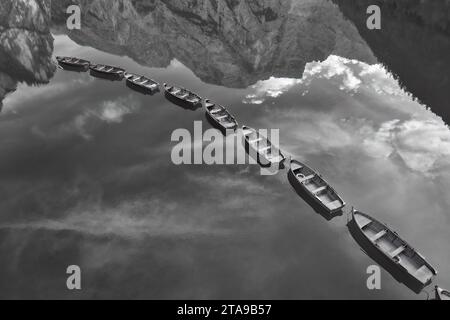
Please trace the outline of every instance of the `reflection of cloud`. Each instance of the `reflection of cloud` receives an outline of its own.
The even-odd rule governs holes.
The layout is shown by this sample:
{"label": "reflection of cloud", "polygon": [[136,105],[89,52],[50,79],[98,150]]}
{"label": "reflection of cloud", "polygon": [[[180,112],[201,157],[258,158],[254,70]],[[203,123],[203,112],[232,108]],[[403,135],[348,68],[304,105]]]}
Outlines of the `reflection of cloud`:
{"label": "reflection of cloud", "polygon": [[394,120],[385,122],[376,130],[367,126],[362,130],[358,130],[363,140],[363,146],[365,151],[372,157],[388,157],[395,154],[401,158],[409,169],[419,172],[428,174],[445,166],[450,165],[450,131],[441,120],[434,119],[424,120],[412,119],[407,121]]}
{"label": "reflection of cloud", "polygon": [[[342,127],[342,123],[331,113],[326,113],[318,112],[308,109],[303,109],[299,110],[293,109],[288,110],[274,110],[272,114],[280,119],[283,124],[281,135],[287,139],[282,139],[281,144],[282,149],[285,142],[299,149],[301,154],[327,152],[335,148],[341,148],[351,146],[354,141],[352,132]],[[289,133],[284,135],[283,131]],[[265,125],[270,126],[270,122]]]}
{"label": "reflection of cloud", "polygon": [[164,203],[158,200],[137,200],[135,201],[127,201],[122,203],[116,207],[106,208],[96,205],[92,205],[87,209],[74,209],[67,214],[65,218],[50,220],[42,220],[30,222],[5,224],[0,225],[0,229],[30,229],[34,230],[41,229],[55,231],[60,231],[67,230],[95,236],[114,236],[131,239],[141,239],[145,237],[183,236],[207,234],[220,234],[221,230],[215,230],[210,227],[207,219],[192,215],[187,217],[176,213],[179,209],[177,204],[171,203]]}
{"label": "reflection of cloud", "polygon": [[32,132],[36,135],[42,138],[60,138],[75,134],[87,139],[91,139],[91,129],[97,125],[98,125],[98,121],[105,122],[109,124],[122,122],[124,116],[133,112],[139,109],[139,105],[136,99],[133,99],[132,95],[122,98],[120,98],[115,101],[104,101],[99,106],[86,110],[82,113],[77,115],[69,121],[61,124],[56,127],[45,131],[37,126],[32,126]]}
{"label": "reflection of cloud", "polygon": [[308,92],[308,88],[314,80],[321,79],[325,79],[330,82],[340,90],[352,94],[356,93],[363,88],[374,92],[378,94],[401,96],[409,95],[401,89],[397,82],[389,72],[380,64],[370,65],[357,60],[353,60],[333,55],[330,55],[327,59],[321,62],[312,62],[307,64],[301,79],[279,78],[271,77],[269,80],[259,81],[254,85],[250,87],[251,92],[244,99],[243,103],[261,104],[269,97],[277,97],[288,91],[296,85],[302,85],[304,94]]}
{"label": "reflection of cloud", "polygon": [[40,107],[32,102],[43,97],[50,99],[59,99],[67,93],[68,91],[89,86],[93,82],[93,77],[83,76],[84,77],[72,79],[66,82],[52,82],[44,86],[39,85],[35,86],[29,86],[23,82],[19,84],[16,92],[9,95],[4,99],[4,106],[3,113],[13,112],[14,113],[20,110],[21,107],[27,105],[32,105],[36,107]]}
{"label": "reflection of cloud", "polygon": [[339,89],[348,92],[355,92],[363,82],[354,74],[353,67],[358,64],[369,66],[356,60],[351,60],[337,56],[331,55],[324,61],[322,62],[314,62],[307,64],[302,80],[302,84],[309,85],[313,79],[317,79],[324,78],[329,80],[332,79],[339,82]]}
{"label": "reflection of cloud", "polygon": [[250,179],[248,174],[243,173],[238,176],[231,176],[224,174],[219,174],[219,173],[213,176],[203,175],[199,176],[189,175],[189,179],[204,186],[207,185],[212,188],[207,188],[215,192],[218,190],[224,191],[225,190],[238,190],[244,192],[247,194],[266,195],[271,193],[274,191]]}
{"label": "reflection of cloud", "polygon": [[270,97],[275,98],[279,96],[297,84],[302,81],[298,79],[286,78],[279,78],[271,77],[267,80],[263,80],[259,81],[254,85],[250,87],[254,92],[249,94],[244,98],[244,103],[259,104],[264,102],[265,98]]}
{"label": "reflection of cloud", "polygon": [[386,158],[393,155],[399,156],[404,162],[406,166],[412,170],[423,173],[429,173],[444,166],[450,165],[448,158],[450,155],[450,132],[443,122],[439,119],[420,120],[415,118],[402,121],[397,119],[384,122],[376,129],[372,123],[353,120],[347,122],[346,126],[357,130],[357,135],[361,140],[364,151],[371,157],[382,158]]}
{"label": "reflection of cloud", "polygon": [[[234,219],[257,218],[267,214],[267,210],[263,210],[267,205],[267,198],[279,196],[270,185],[260,183],[249,174],[241,174],[237,177],[228,175],[224,172],[212,175],[200,175],[188,174],[187,177],[193,189],[200,190],[203,198],[208,198],[214,202],[214,207],[218,210],[217,214],[211,212],[210,201],[203,202],[193,201],[192,197],[171,197],[170,201],[159,197],[138,197],[134,199],[121,201],[118,205],[108,206],[101,204],[101,193],[91,191],[92,196],[88,201],[78,202],[76,206],[50,218],[39,217],[35,220],[0,223],[0,230],[19,230],[70,231],[89,236],[102,237],[115,237],[134,240],[140,240],[150,237],[175,237],[222,236],[236,231],[242,227],[242,221],[234,223]],[[234,216],[220,214],[223,210],[236,212]],[[73,190],[65,190],[72,195]],[[65,197],[62,193],[58,197]]]}
{"label": "reflection of cloud", "polygon": [[382,157],[386,158],[390,156],[394,150],[392,143],[393,132],[392,131],[396,126],[399,120],[394,120],[385,122],[381,125],[378,131],[374,131],[373,127],[365,126],[358,131],[364,136],[367,135],[368,137],[363,140],[363,145],[365,149],[368,154],[374,157]]}
{"label": "reflection of cloud", "polygon": [[376,124],[370,120],[360,118],[338,119],[335,114],[321,113],[303,109],[298,111],[292,110],[276,110],[272,113],[283,121],[283,130],[289,132],[284,142],[299,150],[293,149],[292,152],[300,154],[318,154],[327,153],[348,148],[357,148],[368,156],[375,158],[388,158],[394,155],[401,158],[406,166],[410,169],[418,172],[430,174],[435,171],[450,165],[450,131],[440,118],[430,116],[424,119],[415,118],[413,114],[411,119],[403,120],[395,119]]}
{"label": "reflection of cloud", "polygon": [[98,110],[94,112],[97,117],[103,121],[110,123],[119,123],[123,121],[123,116],[132,112],[137,109],[136,105],[129,105],[129,102],[125,105],[123,100],[118,101],[108,101],[104,102]]}
{"label": "reflection of cloud", "polygon": [[[236,175],[234,172],[231,176],[225,172],[216,171],[213,175],[201,174],[203,175],[194,175],[190,174],[186,176],[193,183],[204,189],[204,195],[212,200],[216,209],[234,212],[236,217],[241,219],[246,218],[259,219],[263,217],[270,216],[273,212],[267,212],[266,206],[269,199],[276,199],[280,197],[277,186],[276,185],[280,182],[276,179],[267,181],[256,179],[252,173],[245,173],[241,170],[241,174]],[[222,220],[230,219],[229,215],[226,219],[225,216],[217,219]]]}
{"label": "reflection of cloud", "polygon": [[441,121],[435,120],[428,120],[424,121],[414,119],[402,122],[398,121],[391,121],[382,125],[380,129],[372,137],[365,140],[365,145],[373,150],[374,145],[384,149],[386,152],[390,150],[397,153],[409,168],[416,171],[425,173],[437,169],[442,166],[450,164],[449,155],[450,157],[450,131]]}

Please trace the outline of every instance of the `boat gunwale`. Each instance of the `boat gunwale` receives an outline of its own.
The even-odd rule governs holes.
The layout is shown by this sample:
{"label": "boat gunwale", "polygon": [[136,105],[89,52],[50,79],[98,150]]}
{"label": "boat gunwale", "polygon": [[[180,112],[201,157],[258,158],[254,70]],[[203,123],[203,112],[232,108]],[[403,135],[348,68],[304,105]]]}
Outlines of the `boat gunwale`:
{"label": "boat gunwale", "polygon": [[[227,128],[214,116],[208,108],[212,108],[215,106],[217,106],[222,109],[221,112],[225,112],[227,115],[229,117],[233,120],[231,121],[234,125],[231,129],[235,131],[236,130],[238,129],[238,122],[234,116],[223,106],[219,104],[214,103],[212,106],[208,107],[205,105],[205,109],[206,113],[219,125],[224,129],[227,130],[230,128]],[[207,103],[212,103],[211,100],[207,99],[205,99],[205,104]]]}
{"label": "boat gunwale", "polygon": [[[183,87],[175,85],[170,85],[167,83],[163,83],[163,87],[165,91],[166,92],[172,96],[180,100],[191,104],[196,105],[202,102],[202,97],[196,93]],[[200,100],[199,102],[195,103],[188,101],[185,99],[180,97],[175,94],[172,93],[167,89],[168,87],[181,89],[193,95]]]}
{"label": "boat gunwale", "polygon": [[432,282],[432,276],[425,284],[407,269],[402,265],[401,265],[394,260],[394,258],[377,246],[371,240],[362,229],[357,222],[355,216],[357,214],[361,215],[381,225],[386,229],[392,233],[405,245],[421,258],[426,266],[429,268],[433,275],[433,276],[437,276],[437,270],[429,263],[425,257],[421,255],[418,251],[405,240],[395,231],[386,224],[374,218],[368,214],[352,208],[352,220],[355,224],[357,228],[360,232],[376,250],[382,253],[386,258],[397,266],[398,266],[407,273],[418,281],[426,286]]}
{"label": "boat gunwale", "polygon": [[[74,57],[62,56],[56,56],[55,60],[56,59],[58,63],[67,65],[75,67],[89,67],[91,66],[91,62],[88,60],[83,59]],[[73,59],[77,59],[80,61],[76,63],[74,62],[63,61],[68,58]]]}
{"label": "boat gunwale", "polygon": [[[321,174],[309,166],[300,161],[295,159],[291,159],[289,171],[291,172],[295,179],[297,183],[315,199],[326,208],[326,210],[332,212],[330,213],[336,212],[343,209],[346,205],[346,203],[344,200],[334,188],[329,184],[327,180],[322,177]],[[338,199],[342,204],[339,208],[333,209],[329,209],[324,202],[320,200],[312,190],[308,189],[304,184],[299,181],[295,174],[293,169],[292,168],[292,164],[294,163],[301,166],[301,167],[305,167],[312,171],[314,173],[315,177],[318,177],[326,184],[327,188],[331,189],[337,197]]]}
{"label": "boat gunwale", "polygon": [[256,133],[267,141],[270,146],[272,150],[276,150],[281,157],[282,159],[279,161],[270,161],[265,154],[261,153],[257,148],[253,147],[254,144],[249,142],[249,135],[244,135],[244,139],[247,144],[252,147],[252,149],[256,151],[257,155],[264,157],[269,163],[279,163],[279,164],[283,163],[286,159],[286,157],[280,149],[279,147],[274,146],[268,138],[263,135],[260,135],[257,131],[257,130],[251,127],[244,125],[243,124],[242,129],[243,130],[250,130],[254,133]]}
{"label": "boat gunwale", "polygon": [[[99,64],[91,64],[89,67],[89,69],[95,72],[103,73],[103,74],[119,76],[124,76],[124,75],[126,71],[124,68],[112,66],[111,65]],[[107,67],[109,68],[113,68],[113,71],[109,71],[109,72],[102,70],[95,69],[99,66]]]}
{"label": "boat gunwale", "polygon": [[147,85],[136,83],[135,81],[138,79],[134,80],[134,81],[127,77],[127,76],[134,77],[139,77],[140,79],[144,79],[148,80],[158,87],[159,89],[159,83],[153,79],[150,78],[143,75],[136,74],[132,73],[125,72],[124,75],[125,80],[130,83],[134,85],[139,86],[146,89],[150,90],[154,90],[145,86]]}

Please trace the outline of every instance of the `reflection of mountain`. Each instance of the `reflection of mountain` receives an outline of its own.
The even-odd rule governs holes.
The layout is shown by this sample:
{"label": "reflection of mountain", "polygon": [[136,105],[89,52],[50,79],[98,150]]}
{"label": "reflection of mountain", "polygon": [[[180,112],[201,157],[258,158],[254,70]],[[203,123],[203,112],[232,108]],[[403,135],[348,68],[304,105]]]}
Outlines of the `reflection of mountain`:
{"label": "reflection of mountain", "polygon": [[232,87],[245,87],[257,81],[271,76],[300,78],[306,63],[315,60],[322,60],[332,53],[369,62],[375,61],[371,51],[360,37],[355,27],[344,19],[337,6],[326,0],[301,0],[297,1],[267,0],[226,0],[222,1],[208,0],[187,1],[175,0],[63,0],[53,1],[52,8],[53,21],[59,25],[65,25],[65,10],[69,4],[76,3],[80,4],[83,15],[81,30],[70,32],[69,36],[78,43],[95,47],[101,50],[117,54],[127,55],[142,64],[154,67],[166,67],[174,57],[191,69],[204,81]]}
{"label": "reflection of mountain", "polygon": [[18,81],[23,81],[30,83],[39,83],[46,82],[52,75],[54,71],[54,66],[51,62],[51,56],[53,49],[53,41],[49,29],[49,22],[50,4],[49,0],[31,0],[27,1],[5,0],[0,1],[0,108],[3,97],[9,92],[15,90]]}
{"label": "reflection of mountain", "polygon": [[[450,113],[447,108],[450,97],[450,62],[448,58],[450,50],[450,2],[442,0],[430,0],[426,1],[412,0],[404,1],[392,0],[388,1],[360,0],[356,1],[340,0],[333,0],[340,8],[346,17],[354,23],[377,57],[391,72],[397,76],[402,86],[442,117],[446,123],[450,123]],[[367,15],[364,14],[368,6],[379,3],[382,13],[382,29],[375,31],[368,30],[366,26]]]}

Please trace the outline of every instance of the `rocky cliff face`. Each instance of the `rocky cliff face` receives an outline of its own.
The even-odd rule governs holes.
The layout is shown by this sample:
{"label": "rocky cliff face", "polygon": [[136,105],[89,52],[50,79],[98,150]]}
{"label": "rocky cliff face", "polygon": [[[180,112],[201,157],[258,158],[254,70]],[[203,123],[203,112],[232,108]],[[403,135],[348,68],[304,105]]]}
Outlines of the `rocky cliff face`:
{"label": "rocky cliff face", "polygon": [[47,82],[52,75],[55,68],[51,61],[51,57],[53,49],[53,39],[50,33],[50,0],[2,0],[0,3],[0,106],[4,96],[9,92],[16,88],[17,82],[24,81],[30,83],[38,83]]}
{"label": "rocky cliff face", "polygon": [[205,82],[234,87],[245,87],[257,81],[271,76],[284,77],[301,77],[306,63],[315,60],[322,60],[332,53],[373,63],[375,58],[352,24],[344,20],[338,8],[328,0],[182,0],[62,0],[52,2],[53,21],[57,24],[64,25],[66,16],[65,11],[68,5],[76,3],[82,7],[82,27],[80,31],[69,32],[69,36],[77,42],[95,47],[115,54],[126,55],[143,64],[154,67],[166,67],[172,59],[177,59],[188,67]]}
{"label": "rocky cliff face", "polygon": [[[448,59],[450,51],[450,1],[446,0],[360,0],[356,1],[344,0],[333,0],[340,8],[346,17],[353,22],[376,56],[399,80],[402,86],[429,107],[437,114],[441,116],[446,123],[450,123],[450,113],[447,106],[450,99],[450,60]],[[382,26],[381,30],[372,31],[367,29],[365,10],[370,4],[379,4],[382,14]]]}

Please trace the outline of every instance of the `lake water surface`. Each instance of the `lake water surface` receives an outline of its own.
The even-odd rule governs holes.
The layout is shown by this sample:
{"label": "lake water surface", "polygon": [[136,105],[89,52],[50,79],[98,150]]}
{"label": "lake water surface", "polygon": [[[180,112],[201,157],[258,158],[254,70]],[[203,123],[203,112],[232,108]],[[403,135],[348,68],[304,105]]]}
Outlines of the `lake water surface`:
{"label": "lake water surface", "polygon": [[[366,268],[375,263],[362,252],[347,231],[346,215],[327,221],[298,196],[288,182],[285,169],[274,176],[262,176],[257,165],[174,165],[171,160],[171,134],[175,129],[185,128],[192,132],[195,120],[203,121],[203,129],[211,128],[202,110],[187,111],[169,102],[162,93],[151,96],[132,91],[123,83],[97,79],[87,74],[58,70],[48,84],[36,86],[20,84],[18,90],[6,97],[0,119],[0,257],[0,298],[154,298],[213,299],[217,298],[282,299],[423,299],[382,271],[382,290],[368,291]],[[450,132],[445,123],[407,92],[381,64],[369,64],[332,54],[323,62],[310,62],[298,77],[262,79],[246,88],[236,89],[206,83],[175,58],[167,68],[148,68],[128,58],[77,44],[66,35],[55,35],[54,54],[83,57],[96,62],[121,66],[129,71],[147,75],[159,81],[182,85],[229,108],[241,125],[280,130],[280,147],[288,154],[309,164],[323,174],[347,202],[347,212],[352,205],[387,223],[429,259],[439,272],[437,279],[441,286],[450,288],[450,223],[448,191],[450,187]],[[66,290],[65,270],[72,263],[82,268],[82,290],[76,293]]]}

